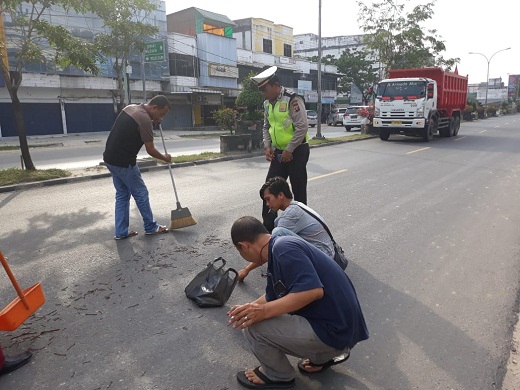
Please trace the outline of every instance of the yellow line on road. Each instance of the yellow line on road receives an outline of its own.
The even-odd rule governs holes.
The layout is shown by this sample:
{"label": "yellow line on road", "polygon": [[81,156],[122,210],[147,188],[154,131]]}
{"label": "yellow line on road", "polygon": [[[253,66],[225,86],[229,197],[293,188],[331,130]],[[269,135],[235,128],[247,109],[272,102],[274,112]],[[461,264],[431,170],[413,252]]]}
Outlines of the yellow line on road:
{"label": "yellow line on road", "polygon": [[408,152],[405,154],[410,154],[425,150],[432,148],[430,147],[424,147],[426,148],[422,148]]}
{"label": "yellow line on road", "polygon": [[318,176],[308,179],[308,181],[311,181],[319,179],[333,175],[345,172],[348,170],[346,169],[341,170],[337,171],[322,175]]}

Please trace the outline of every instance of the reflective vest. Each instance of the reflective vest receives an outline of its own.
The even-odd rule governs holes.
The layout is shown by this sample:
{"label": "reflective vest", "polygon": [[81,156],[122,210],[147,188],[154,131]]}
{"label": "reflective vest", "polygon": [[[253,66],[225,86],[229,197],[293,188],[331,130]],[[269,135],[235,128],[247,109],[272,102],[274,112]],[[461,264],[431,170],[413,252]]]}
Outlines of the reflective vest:
{"label": "reflective vest", "polygon": [[268,100],[264,101],[264,109],[267,113],[268,121],[270,126],[269,131],[272,145],[277,149],[284,150],[292,139],[294,132],[293,122],[290,116],[290,102],[292,98],[296,96],[296,94],[285,90],[284,94],[276,102],[273,106]]}

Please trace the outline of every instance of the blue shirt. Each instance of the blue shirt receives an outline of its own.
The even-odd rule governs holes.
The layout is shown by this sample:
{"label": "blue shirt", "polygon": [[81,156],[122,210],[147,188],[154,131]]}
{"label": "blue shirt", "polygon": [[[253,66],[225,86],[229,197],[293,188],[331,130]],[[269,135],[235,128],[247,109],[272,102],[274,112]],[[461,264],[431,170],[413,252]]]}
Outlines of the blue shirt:
{"label": "blue shirt", "polygon": [[266,289],[266,301],[272,301],[278,299],[290,293],[296,293],[311,290],[317,288],[323,288],[324,293],[323,297],[290,314],[299,315],[307,319],[319,339],[328,345],[339,350],[343,350],[347,347],[353,348],[359,341],[368,339],[368,332],[355,290],[349,278],[337,264],[334,260],[301,238],[293,236],[271,237],[269,247],[268,278]]}

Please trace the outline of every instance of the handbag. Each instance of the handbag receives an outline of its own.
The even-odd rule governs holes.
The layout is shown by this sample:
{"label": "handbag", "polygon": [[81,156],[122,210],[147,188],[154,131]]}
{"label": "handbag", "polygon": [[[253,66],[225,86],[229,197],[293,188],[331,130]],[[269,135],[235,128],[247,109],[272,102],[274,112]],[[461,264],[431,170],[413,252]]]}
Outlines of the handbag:
{"label": "handbag", "polygon": [[326,231],[330,237],[332,241],[334,249],[334,255],[333,259],[344,271],[348,265],[348,261],[341,246],[337,244],[332,235],[328,227],[318,216],[314,214],[306,208],[299,204],[298,205],[299,207],[321,223],[321,224]]}
{"label": "handbag", "polygon": [[186,286],[185,291],[186,296],[194,301],[200,308],[211,307],[218,307],[222,306],[227,302],[238,281],[238,272],[232,268],[224,269],[226,262],[222,257],[219,257],[208,263],[205,269],[198,273],[190,283]]}

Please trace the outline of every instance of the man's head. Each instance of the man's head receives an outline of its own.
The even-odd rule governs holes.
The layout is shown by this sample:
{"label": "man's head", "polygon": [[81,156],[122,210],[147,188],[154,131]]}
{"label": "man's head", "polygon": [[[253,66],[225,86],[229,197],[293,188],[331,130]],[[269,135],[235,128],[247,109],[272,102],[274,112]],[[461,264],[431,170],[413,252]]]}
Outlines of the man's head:
{"label": "man's head", "polygon": [[265,242],[269,242],[270,235],[264,225],[257,219],[251,216],[245,216],[236,220],[233,224],[231,230],[231,238],[233,243],[243,258],[250,262],[262,262],[261,253]]}
{"label": "man's head", "polygon": [[267,182],[261,187],[260,192],[260,197],[272,211],[276,212],[281,209],[284,210],[289,205],[293,198],[293,195],[288,184],[286,180],[281,177],[275,177],[267,180]]}
{"label": "man's head", "polygon": [[277,67],[273,66],[262,72],[256,76],[252,77],[253,82],[255,82],[259,90],[262,94],[265,99],[272,100],[276,99],[280,93],[281,87],[278,76],[276,75]]}
{"label": "man's head", "polygon": [[169,112],[170,108],[170,104],[166,96],[162,95],[157,95],[150,100],[145,106],[148,113],[154,124],[155,125],[160,123],[165,115]]}

